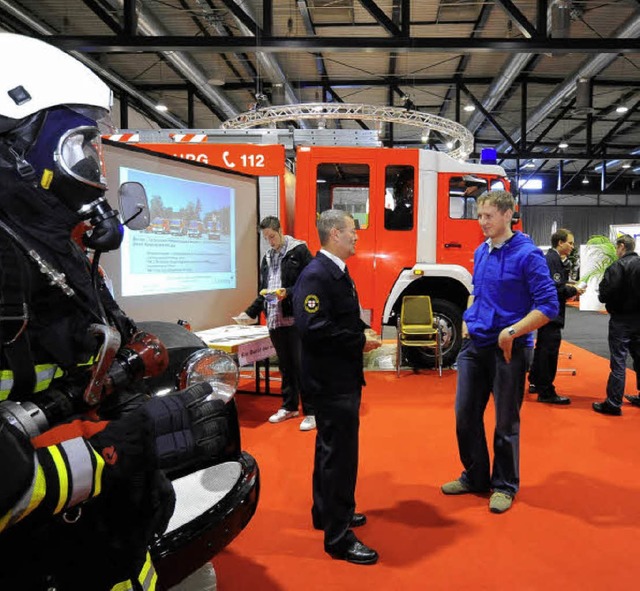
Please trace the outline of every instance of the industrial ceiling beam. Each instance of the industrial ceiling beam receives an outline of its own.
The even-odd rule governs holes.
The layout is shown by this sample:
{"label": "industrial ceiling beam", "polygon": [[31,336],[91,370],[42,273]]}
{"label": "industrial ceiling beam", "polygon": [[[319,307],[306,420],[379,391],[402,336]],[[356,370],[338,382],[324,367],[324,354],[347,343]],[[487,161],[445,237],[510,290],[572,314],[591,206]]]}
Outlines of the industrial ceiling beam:
{"label": "industrial ceiling beam", "polygon": [[[221,0],[222,2],[233,15],[244,25],[255,34],[256,37],[263,37],[264,32],[252,18],[233,0]],[[255,50],[255,38],[253,38],[254,52]]]}
{"label": "industrial ceiling beam", "polygon": [[501,7],[512,20],[516,26],[526,38],[532,38],[538,36],[538,31],[528,20],[511,0],[495,0],[495,3]]}
{"label": "industrial ceiling beam", "polygon": [[504,138],[512,147],[516,154],[518,153],[518,147],[514,141],[506,131],[502,128],[494,117],[486,110],[482,104],[462,81],[458,81],[459,88],[463,91],[474,104],[479,111],[484,115],[491,124]]}
{"label": "industrial ceiling beam", "polygon": [[83,2],[98,18],[116,34],[122,34],[122,28],[116,18],[99,3],[95,0],[83,0]]}
{"label": "industrial ceiling beam", "polygon": [[402,33],[396,24],[378,7],[376,3],[371,0],[359,0],[360,3],[367,12],[391,35],[395,37],[401,37]]}
{"label": "industrial ceiling beam", "polygon": [[575,53],[592,54],[615,53],[638,53],[640,49],[640,38],[556,38],[540,37],[529,39],[484,38],[480,39],[430,37],[426,38],[380,37],[262,37],[258,40],[252,36],[214,37],[172,36],[105,36],[47,35],[40,38],[66,51],[110,53],[127,53],[173,51],[180,50],[193,52],[206,51],[211,53],[232,52],[257,52],[269,53],[391,51],[414,53],[474,53],[493,52],[516,53]]}
{"label": "industrial ceiling beam", "polygon": [[[337,88],[390,86],[390,84],[403,85],[409,85],[413,87],[426,86],[451,85],[453,76],[425,76],[419,77],[411,76],[409,83],[406,77],[389,73],[388,75],[371,78],[342,78],[333,79],[329,77],[321,79],[303,79],[295,81],[298,88],[309,88],[322,87],[326,84]],[[556,86],[565,80],[560,77],[531,77],[527,73],[517,77],[513,83],[519,84],[525,81],[530,85],[543,85]],[[615,87],[636,88],[640,87],[640,79],[636,80],[609,79],[604,80],[593,79],[593,87]],[[488,85],[493,81],[494,77],[484,77],[462,74],[454,74],[453,79],[463,76],[466,84],[470,86],[475,85]],[[185,87],[185,83],[148,83],[142,81],[138,83],[140,88],[153,86],[161,90],[178,90]],[[226,90],[237,90],[254,86],[254,81],[248,82],[229,82],[224,85]]]}
{"label": "industrial ceiling beam", "polygon": [[[471,34],[471,38],[476,38],[481,36],[487,24],[489,18],[492,12],[492,5],[483,4],[481,8],[476,21],[473,26]],[[441,116],[445,116],[448,105],[454,91],[457,99],[460,97],[458,84],[455,87],[449,84],[448,89],[438,113]],[[467,66],[471,58],[470,54],[464,54],[460,56],[457,64],[455,76],[460,77],[466,74]],[[456,100],[456,112],[459,112],[460,107],[459,100]],[[485,83],[490,84],[492,79]],[[465,77],[467,84],[469,79]],[[455,120],[460,120],[457,116]]]}

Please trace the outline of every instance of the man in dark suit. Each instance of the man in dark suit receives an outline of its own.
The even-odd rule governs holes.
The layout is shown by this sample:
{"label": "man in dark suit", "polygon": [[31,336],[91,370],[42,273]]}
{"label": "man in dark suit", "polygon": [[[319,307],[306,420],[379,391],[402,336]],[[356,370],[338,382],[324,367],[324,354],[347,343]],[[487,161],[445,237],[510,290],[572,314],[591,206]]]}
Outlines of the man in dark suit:
{"label": "man in dark suit", "polygon": [[302,342],[303,387],[314,397],[317,428],[313,480],[313,500],[312,515],[314,528],[324,530],[324,550],[335,558],[358,564],[374,564],[378,559],[377,552],[360,542],[351,529],[366,524],[365,514],[355,513],[355,491],[358,463],[359,413],[362,387],[364,383],[363,353],[380,345],[379,341],[365,337],[365,324],[360,317],[360,308],[356,289],[347,271],[345,260],[354,253],[357,237],[354,220],[350,214],[340,210],[326,210],[320,216],[317,224],[321,248],[313,261],[302,271],[294,290],[293,304],[295,320]]}
{"label": "man in dark suit", "polygon": [[547,252],[545,257],[551,276],[556,286],[559,303],[559,314],[547,324],[538,329],[532,365],[529,375],[530,386],[529,393],[538,392],[538,402],[560,405],[567,405],[571,402],[569,397],[558,395],[555,389],[554,382],[557,371],[560,346],[562,337],[561,332],[565,322],[566,301],[572,297],[584,293],[584,289],[569,284],[569,262],[568,257],[574,247],[574,236],[568,229],[560,229],[551,236],[551,247]]}

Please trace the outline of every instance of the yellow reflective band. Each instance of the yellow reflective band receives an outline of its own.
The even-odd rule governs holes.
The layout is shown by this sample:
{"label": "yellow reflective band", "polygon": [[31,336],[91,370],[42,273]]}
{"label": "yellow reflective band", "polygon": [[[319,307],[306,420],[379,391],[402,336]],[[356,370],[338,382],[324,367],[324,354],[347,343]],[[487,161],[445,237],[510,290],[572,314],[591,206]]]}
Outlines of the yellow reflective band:
{"label": "yellow reflective band", "polygon": [[131,580],[128,580],[118,583],[111,588],[111,591],[132,591],[133,589],[133,584]]}
{"label": "yellow reflective band", "polygon": [[30,487],[14,505],[8,513],[0,519],[0,531],[21,520],[39,506],[45,496],[46,490],[46,484],[43,470],[41,466],[37,461],[37,457],[35,457],[35,462],[34,471]]}
{"label": "yellow reflective band", "polygon": [[91,494],[94,482],[94,469],[89,454],[89,448],[87,443],[82,438],[79,437],[63,441],[59,445],[64,452],[66,457],[70,475],[70,486],[68,507],[72,507],[87,499]]}
{"label": "yellow reflective band", "polygon": [[12,513],[10,510],[9,512],[0,518],[0,533],[3,532],[9,523],[11,519]]}
{"label": "yellow reflective band", "polygon": [[69,489],[68,475],[66,466],[59,449],[55,446],[49,446],[47,449],[51,455],[57,470],[59,481],[60,494],[58,503],[54,511],[54,514],[61,512],[67,501]]}
{"label": "yellow reflective band", "polygon": [[[53,375],[46,375],[41,378],[41,374],[43,370],[37,369],[44,366],[36,366],[37,378],[37,383],[34,392],[40,392],[46,390],[50,386],[52,381],[57,378],[62,377],[64,374],[63,370],[56,366],[53,366]],[[47,368],[47,372],[52,371]]]}
{"label": "yellow reflective band", "polygon": [[101,483],[102,475],[105,464],[104,460],[101,455],[96,452],[93,448],[91,448],[96,460],[96,464],[94,480],[94,492],[93,497],[98,496],[101,492]]}
{"label": "yellow reflective band", "polygon": [[42,466],[38,464],[36,472],[36,476],[31,499],[22,517],[26,517],[28,515],[41,504],[46,494],[46,480]]}
{"label": "yellow reflective band", "polygon": [[[35,366],[36,378],[36,385],[33,392],[40,392],[47,389],[53,380],[64,375],[64,371],[55,364],[40,364]],[[0,400],[5,400],[8,396],[13,386],[13,379],[14,375],[11,370],[2,370],[0,373]]]}
{"label": "yellow reflective band", "polygon": [[144,591],[155,591],[156,587],[157,579],[157,574],[153,565],[149,552],[147,552],[145,562],[141,570],[138,580],[142,586]]}

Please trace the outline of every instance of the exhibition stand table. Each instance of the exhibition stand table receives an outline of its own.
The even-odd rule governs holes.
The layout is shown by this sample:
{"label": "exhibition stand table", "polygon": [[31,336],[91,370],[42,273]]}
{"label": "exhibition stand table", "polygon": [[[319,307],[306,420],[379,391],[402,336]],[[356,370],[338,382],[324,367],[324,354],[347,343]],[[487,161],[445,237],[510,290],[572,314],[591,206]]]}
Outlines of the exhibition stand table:
{"label": "exhibition stand table", "polygon": [[199,337],[212,349],[220,350],[233,356],[237,361],[239,367],[254,364],[255,374],[255,392],[260,394],[260,364],[264,364],[265,372],[265,379],[264,394],[270,394],[269,364],[269,358],[276,354],[266,326],[253,325],[249,326],[236,324],[199,331],[194,333]]}

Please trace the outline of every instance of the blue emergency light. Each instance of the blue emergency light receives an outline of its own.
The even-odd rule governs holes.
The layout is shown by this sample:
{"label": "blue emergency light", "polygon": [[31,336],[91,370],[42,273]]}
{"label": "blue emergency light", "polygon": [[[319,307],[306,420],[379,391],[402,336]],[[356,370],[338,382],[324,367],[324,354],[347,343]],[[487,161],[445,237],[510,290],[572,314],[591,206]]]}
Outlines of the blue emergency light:
{"label": "blue emergency light", "polygon": [[495,148],[483,148],[481,151],[480,160],[481,164],[497,164],[497,152]]}

